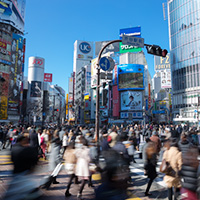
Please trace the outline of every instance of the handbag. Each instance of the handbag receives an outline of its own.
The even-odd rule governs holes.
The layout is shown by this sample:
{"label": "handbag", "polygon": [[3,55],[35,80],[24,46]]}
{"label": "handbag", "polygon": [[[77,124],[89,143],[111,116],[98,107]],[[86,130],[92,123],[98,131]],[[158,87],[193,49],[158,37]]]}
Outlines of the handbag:
{"label": "handbag", "polygon": [[169,176],[176,177],[177,173],[176,172],[171,166],[169,162],[168,162],[164,159],[163,159],[161,164],[160,167],[160,172],[163,173],[164,173]]}

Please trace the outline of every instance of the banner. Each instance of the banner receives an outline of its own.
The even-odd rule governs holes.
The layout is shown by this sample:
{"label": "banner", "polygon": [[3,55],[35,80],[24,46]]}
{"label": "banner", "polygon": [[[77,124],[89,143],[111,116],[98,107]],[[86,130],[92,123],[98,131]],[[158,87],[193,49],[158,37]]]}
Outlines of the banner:
{"label": "banner", "polygon": [[5,81],[0,83],[0,89],[1,87],[0,94],[0,120],[6,120],[7,118],[7,111],[8,99],[9,79],[9,74],[4,73],[0,73],[0,74],[5,80]]}
{"label": "banner", "polygon": [[52,82],[52,74],[50,73],[44,73],[44,82]]}
{"label": "banner", "polygon": [[116,84],[114,87],[113,85],[113,117],[119,117],[120,102],[120,99],[119,92]]}
{"label": "banner", "polygon": [[11,47],[11,57],[10,76],[9,92],[8,107],[8,111],[10,110],[19,112],[18,111],[18,108],[20,99],[20,95],[21,85],[23,77],[22,69],[23,63],[23,38],[19,35],[13,33],[13,37]]}
{"label": "banner", "polygon": [[123,65],[118,65],[118,89],[121,90],[143,90],[144,88],[144,67],[143,65],[133,64],[121,64]]}
{"label": "banner", "polygon": [[169,70],[163,70],[165,71],[161,71],[161,88],[171,88],[171,71]]}
{"label": "banner", "polygon": [[125,110],[129,111],[129,110],[131,111],[142,110],[143,102],[142,103],[143,97],[142,99],[143,94],[142,96],[142,91],[125,91],[121,92],[121,111],[125,111]]}
{"label": "banner", "polygon": [[31,86],[30,97],[41,97],[42,92],[41,87],[41,82],[37,81],[31,81]]}

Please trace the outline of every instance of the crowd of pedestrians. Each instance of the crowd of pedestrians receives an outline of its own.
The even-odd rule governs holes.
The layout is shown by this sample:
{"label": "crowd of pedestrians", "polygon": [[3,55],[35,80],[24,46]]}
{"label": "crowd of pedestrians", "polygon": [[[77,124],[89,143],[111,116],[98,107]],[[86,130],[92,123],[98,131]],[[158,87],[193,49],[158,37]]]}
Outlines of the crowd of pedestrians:
{"label": "crowd of pedestrians", "polygon": [[[82,200],[82,193],[87,183],[89,187],[93,187],[92,178],[92,174],[98,171],[101,175],[101,185],[95,188],[95,193],[96,199],[124,199],[128,198],[127,189],[132,180],[130,176],[129,166],[136,163],[135,156],[135,152],[139,153],[143,159],[144,165],[144,173],[147,177],[148,181],[144,195],[149,197],[151,186],[158,174],[156,170],[158,159],[162,159],[162,167],[166,164],[168,171],[165,172],[164,181],[167,187],[169,200],[179,198],[193,200],[198,200],[200,191],[200,173],[199,160],[200,140],[200,131],[195,127],[189,127],[187,124],[183,125],[163,125],[147,124],[144,126],[137,124],[131,124],[127,126],[107,125],[101,127],[99,135],[100,141],[100,148],[97,147],[97,136],[95,132],[94,126],[79,126],[63,125],[60,127],[48,125],[44,127],[4,125],[0,126],[0,150],[5,149],[11,149],[11,156],[14,166],[14,177],[22,175],[30,175],[40,157],[49,162],[49,171],[52,172],[64,163],[66,172],[69,176],[69,181],[67,185],[65,194],[66,198],[71,196],[70,190],[72,183],[79,184],[80,186],[77,192],[77,198]],[[51,174],[48,182],[43,185],[43,188],[51,189],[51,184],[58,184],[57,177],[59,170]],[[12,185],[16,184],[14,178],[5,196],[5,199],[14,199],[12,196]],[[39,188],[33,191],[39,195]],[[23,192],[30,192],[30,188]]]}

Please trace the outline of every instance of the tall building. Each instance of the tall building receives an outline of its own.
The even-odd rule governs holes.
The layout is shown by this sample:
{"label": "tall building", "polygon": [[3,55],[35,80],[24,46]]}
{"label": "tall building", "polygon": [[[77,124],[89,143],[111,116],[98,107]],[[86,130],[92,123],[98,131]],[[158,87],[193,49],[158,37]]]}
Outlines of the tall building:
{"label": "tall building", "polygon": [[24,0],[18,1],[14,1],[2,0],[1,3],[0,33],[0,76],[7,80],[0,84],[0,122],[7,121],[15,123],[20,121],[21,111],[23,92],[23,86],[22,81],[23,83],[24,65],[24,60],[25,40],[23,39],[24,27],[25,5],[26,1]]}
{"label": "tall building", "polygon": [[200,69],[200,50],[199,46],[200,42],[200,1],[194,0],[168,0],[168,17],[169,29],[170,49],[171,65],[172,79],[173,101],[173,117],[179,116],[179,112],[183,109],[185,118],[192,118],[194,122],[194,110],[197,109],[198,103],[198,97],[200,94],[200,75],[199,77]]}
{"label": "tall building", "polygon": [[73,63],[74,83],[73,89],[74,97],[74,102],[77,99],[76,94],[76,73],[80,71],[82,67],[86,66],[86,65],[90,66],[90,62],[93,58],[93,42],[89,42],[78,40],[76,40],[74,44],[74,59]]}

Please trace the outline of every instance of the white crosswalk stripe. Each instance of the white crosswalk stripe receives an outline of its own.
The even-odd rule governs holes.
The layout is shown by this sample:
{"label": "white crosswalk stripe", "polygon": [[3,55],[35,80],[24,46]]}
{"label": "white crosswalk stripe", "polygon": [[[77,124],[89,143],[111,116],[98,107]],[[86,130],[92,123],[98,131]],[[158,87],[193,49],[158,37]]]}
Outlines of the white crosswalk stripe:
{"label": "white crosswalk stripe", "polygon": [[[136,174],[140,176],[141,177],[146,178],[148,177],[144,175],[144,164],[138,164],[140,163],[136,164],[130,166],[130,170],[131,172]],[[156,168],[157,174],[158,172],[158,176],[155,180],[156,183],[163,187],[166,187],[166,185],[164,181],[163,180],[164,174],[163,174],[159,172],[160,168],[161,162],[158,162],[157,164],[158,166]]]}

